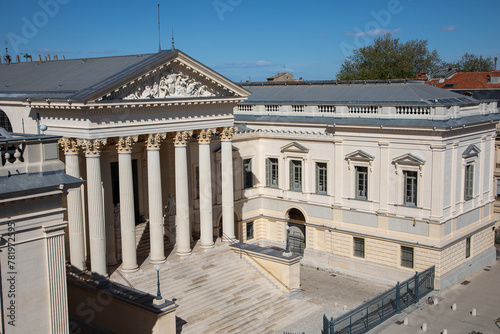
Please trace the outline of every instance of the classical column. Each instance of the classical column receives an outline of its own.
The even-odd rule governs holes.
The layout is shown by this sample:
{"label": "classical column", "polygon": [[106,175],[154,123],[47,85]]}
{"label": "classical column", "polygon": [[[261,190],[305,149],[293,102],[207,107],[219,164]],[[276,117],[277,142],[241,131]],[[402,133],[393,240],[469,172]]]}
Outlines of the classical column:
{"label": "classical column", "polygon": [[210,143],[211,137],[216,130],[211,129],[205,129],[200,131],[198,136],[199,148],[199,183],[200,205],[200,230],[201,234],[200,241],[200,246],[203,248],[210,248],[214,247],[213,236],[213,226],[212,203],[212,192],[211,169],[211,158]]}
{"label": "classical column", "polygon": [[[85,248],[84,229],[82,205],[82,196],[81,187],[69,189],[67,197],[68,221],[69,226],[68,227],[70,247],[70,259],[71,265],[77,269],[82,271],[86,269],[85,260]],[[66,138],[62,138],[59,142],[64,151],[65,157],[66,172],[67,174],[76,178],[80,178],[79,159],[79,148],[75,139]]]}
{"label": "classical column", "polygon": [[87,171],[88,211],[90,248],[91,270],[94,275],[98,275],[104,277],[108,277],[106,266],[106,249],[105,220],[103,206],[103,198],[101,185],[100,154],[101,149],[106,143],[107,139],[97,139],[93,140],[78,140],[78,144],[85,150]]}
{"label": "classical column", "polygon": [[192,134],[191,130],[190,131],[177,132],[174,138],[175,152],[175,175],[176,209],[176,242],[177,254],[181,256],[191,255],[190,240],[189,204],[188,191],[188,183],[187,148],[186,150],[187,143]]}
{"label": "classical column", "polygon": [[109,150],[102,150],[100,160],[101,168],[103,200],[105,219],[106,247],[106,258],[108,266],[112,266],[117,264],[115,231],[114,216],[113,204],[112,187],[111,167],[109,154]]}
{"label": "classical column", "polygon": [[237,128],[235,127],[226,127],[221,130],[220,135],[221,140],[222,180],[222,209],[223,231],[223,241],[227,241],[231,242],[235,239],[234,228],[234,197],[233,174],[232,147],[232,138]]}
{"label": "classical column", "polygon": [[148,189],[149,211],[150,237],[150,245],[151,249],[150,258],[150,262],[154,264],[164,263],[166,260],[164,253],[163,220],[163,207],[162,198],[161,175],[160,152],[160,146],[162,141],[166,139],[166,134],[149,134],[146,144],[147,148],[148,174]]}
{"label": "classical column", "polygon": [[120,137],[117,145],[119,169],[119,183],[121,239],[122,247],[122,265],[121,270],[124,272],[133,272],[138,270],[136,250],[135,212],[132,166],[132,147],[138,140],[138,136],[131,136],[127,137]]}
{"label": "classical column", "polygon": [[66,223],[43,227],[44,236],[46,241],[47,271],[48,290],[50,305],[49,309],[50,317],[50,333],[67,333],[69,324],[68,317],[68,306],[67,291],[64,246],[64,230]]}

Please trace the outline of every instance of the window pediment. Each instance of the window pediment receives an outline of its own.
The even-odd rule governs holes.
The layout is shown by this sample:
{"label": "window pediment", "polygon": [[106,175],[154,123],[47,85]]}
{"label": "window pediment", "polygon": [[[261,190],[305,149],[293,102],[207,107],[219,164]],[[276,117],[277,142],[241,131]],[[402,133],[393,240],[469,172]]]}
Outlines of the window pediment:
{"label": "window pediment", "polygon": [[285,152],[302,153],[307,154],[309,151],[309,149],[302,145],[296,142],[292,142],[282,147],[281,150],[282,153]]}
{"label": "window pediment", "polygon": [[467,149],[462,153],[462,157],[465,159],[476,157],[477,157],[480,152],[480,149],[476,146],[473,144],[472,144],[467,147]]}
{"label": "window pediment", "polygon": [[362,150],[358,150],[353,152],[346,155],[345,158],[347,161],[349,171],[351,168],[351,161],[354,161],[368,163],[370,168],[370,171],[372,171],[372,164],[375,157],[367,153]]}
{"label": "window pediment", "polygon": [[421,159],[418,157],[410,153],[408,153],[401,156],[394,158],[392,161],[395,167],[395,173],[398,174],[398,168],[400,165],[407,166],[411,166],[418,167],[420,174],[421,177],[422,175],[422,168],[425,163],[425,160]]}

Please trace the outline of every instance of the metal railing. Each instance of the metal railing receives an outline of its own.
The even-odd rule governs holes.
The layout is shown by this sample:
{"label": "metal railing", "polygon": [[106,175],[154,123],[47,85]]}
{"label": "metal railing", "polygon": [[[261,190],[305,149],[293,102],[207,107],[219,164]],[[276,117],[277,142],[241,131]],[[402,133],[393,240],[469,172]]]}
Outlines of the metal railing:
{"label": "metal railing", "polygon": [[324,314],[323,318],[323,334],[361,334],[367,332],[407,307],[414,303],[416,303],[423,297],[434,290],[435,265],[421,273],[417,273],[411,278],[401,284],[398,282],[396,286],[379,296],[338,318],[329,320]]}
{"label": "metal railing", "polygon": [[254,262],[277,282],[287,289],[288,293],[289,292],[293,291],[283,282],[264,266],[256,259],[252,256],[252,254],[248,252],[244,249],[238,246],[239,243],[237,239],[229,237],[223,231],[223,237],[232,242],[240,251],[240,258],[241,256],[242,251],[243,252]]}

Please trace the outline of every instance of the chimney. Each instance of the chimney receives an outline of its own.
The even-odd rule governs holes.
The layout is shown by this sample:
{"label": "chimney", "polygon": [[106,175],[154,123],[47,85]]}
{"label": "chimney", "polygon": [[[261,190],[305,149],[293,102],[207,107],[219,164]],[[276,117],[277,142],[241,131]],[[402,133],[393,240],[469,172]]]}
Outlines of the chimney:
{"label": "chimney", "polygon": [[19,63],[20,63],[20,56],[18,55],[16,55],[16,62]]}
{"label": "chimney", "polygon": [[65,60],[65,56],[63,54],[62,56],[62,60]]}
{"label": "chimney", "polygon": [[51,59],[51,57],[49,53],[47,56],[48,57],[48,61],[52,60]]}
{"label": "chimney", "polygon": [[49,60],[47,59],[47,55],[46,54],[44,58],[45,60],[45,61]]}
{"label": "chimney", "polygon": [[56,55],[54,55],[53,60],[58,60],[58,56]]}
{"label": "chimney", "polygon": [[42,58],[40,54],[39,53],[37,60],[38,61],[42,61]]}
{"label": "chimney", "polygon": [[496,72],[497,68],[497,62],[498,58],[496,56],[494,59],[494,69]]}

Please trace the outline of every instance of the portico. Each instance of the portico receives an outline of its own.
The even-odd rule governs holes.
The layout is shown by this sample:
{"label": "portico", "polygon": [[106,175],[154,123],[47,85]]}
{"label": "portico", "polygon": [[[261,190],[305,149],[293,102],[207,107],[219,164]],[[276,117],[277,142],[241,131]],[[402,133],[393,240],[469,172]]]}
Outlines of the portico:
{"label": "portico", "polygon": [[[154,264],[164,263],[165,259],[164,235],[169,236],[168,241],[180,257],[190,255],[194,235],[199,236],[201,247],[210,248],[214,245],[214,213],[214,204],[224,217],[224,235],[234,238],[234,224],[232,138],[235,131],[233,111],[235,105],[249,97],[247,91],[179,51],[173,50],[155,54],[40,63],[36,70],[59,72],[59,85],[72,91],[59,92],[55,85],[51,97],[37,98],[36,94],[19,102],[38,118],[38,122],[47,126],[46,133],[63,136],[60,143],[68,174],[86,180],[82,188],[70,191],[67,202],[69,229],[69,261],[79,270],[88,270],[100,277],[108,277],[107,267],[121,258],[120,270],[127,274],[139,269],[136,247],[136,224],[143,221],[150,225],[149,261]],[[222,146],[223,162],[217,166],[214,154]],[[222,180],[211,179],[212,171],[218,168],[222,171]],[[70,80],[72,74],[66,71],[77,71],[82,77],[77,83]],[[192,155],[197,156],[198,172],[193,172]],[[175,216],[175,226],[169,226],[171,215]],[[118,183],[112,187],[110,179],[116,179],[118,173]],[[120,243],[115,246],[115,234],[119,234]],[[200,213],[193,212],[195,199]],[[114,172],[109,164],[117,164],[118,168]]]}

